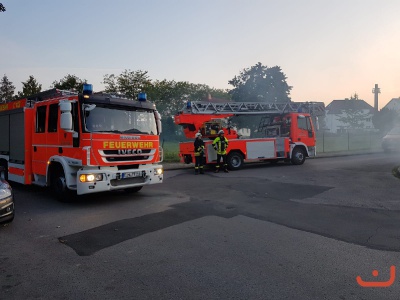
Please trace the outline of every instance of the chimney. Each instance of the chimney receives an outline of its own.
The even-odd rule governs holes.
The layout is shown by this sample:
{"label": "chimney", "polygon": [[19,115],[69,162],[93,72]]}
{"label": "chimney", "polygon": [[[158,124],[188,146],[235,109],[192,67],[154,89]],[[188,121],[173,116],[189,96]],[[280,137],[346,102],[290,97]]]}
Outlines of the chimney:
{"label": "chimney", "polygon": [[380,92],[380,87],[379,89],[378,84],[375,84],[375,87],[373,88],[372,93],[374,93],[374,111],[377,112],[378,112],[378,95]]}

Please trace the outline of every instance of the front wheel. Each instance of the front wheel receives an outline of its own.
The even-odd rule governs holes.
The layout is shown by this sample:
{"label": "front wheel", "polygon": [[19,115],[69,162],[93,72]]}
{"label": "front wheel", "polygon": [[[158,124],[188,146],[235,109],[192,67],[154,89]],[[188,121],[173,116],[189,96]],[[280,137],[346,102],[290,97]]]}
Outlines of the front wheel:
{"label": "front wheel", "polygon": [[185,164],[189,164],[192,163],[192,156],[190,155],[184,155],[184,162]]}
{"label": "front wheel", "polygon": [[58,170],[54,170],[54,172],[51,177],[51,186],[55,195],[59,201],[64,202],[71,202],[75,200],[76,196],[76,194],[67,187],[66,182],[64,171],[60,168],[56,169]]}
{"label": "front wheel", "polygon": [[293,149],[291,160],[292,164],[296,165],[300,165],[304,163],[306,157],[305,153],[303,149],[299,147],[297,147]]}
{"label": "front wheel", "polygon": [[3,179],[7,181],[8,179],[8,173],[7,164],[5,163],[0,163],[0,179]]}
{"label": "front wheel", "polygon": [[234,152],[229,153],[227,157],[227,162],[229,169],[234,170],[238,170],[241,168],[242,168],[244,162],[242,154],[234,151]]}

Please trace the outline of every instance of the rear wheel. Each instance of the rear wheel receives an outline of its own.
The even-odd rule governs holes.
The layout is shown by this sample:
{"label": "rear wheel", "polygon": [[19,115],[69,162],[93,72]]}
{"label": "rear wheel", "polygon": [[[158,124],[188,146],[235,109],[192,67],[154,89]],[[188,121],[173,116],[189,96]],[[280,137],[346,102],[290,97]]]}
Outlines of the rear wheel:
{"label": "rear wheel", "polygon": [[185,164],[189,164],[192,163],[192,156],[190,155],[186,155],[185,154],[184,159]]}
{"label": "rear wheel", "polygon": [[0,177],[1,179],[8,180],[8,172],[7,163],[3,162],[0,162]]}
{"label": "rear wheel", "polygon": [[302,148],[298,147],[297,147],[293,149],[291,160],[292,164],[296,165],[300,165],[304,163],[306,156],[305,152]]}
{"label": "rear wheel", "polygon": [[229,169],[234,170],[238,170],[241,168],[242,168],[244,162],[242,154],[238,152],[234,151],[234,152],[229,153],[227,157],[227,162]]}

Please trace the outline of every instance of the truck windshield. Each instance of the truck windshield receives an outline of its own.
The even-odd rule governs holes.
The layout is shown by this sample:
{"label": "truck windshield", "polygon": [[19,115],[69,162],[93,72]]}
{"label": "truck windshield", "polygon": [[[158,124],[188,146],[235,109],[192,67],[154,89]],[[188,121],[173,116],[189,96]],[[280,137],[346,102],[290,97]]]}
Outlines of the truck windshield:
{"label": "truck windshield", "polygon": [[145,134],[157,134],[157,127],[154,112],[150,110],[133,110],[131,111],[98,106],[93,109],[85,112],[85,123],[86,131],[93,132],[111,132],[122,133]]}

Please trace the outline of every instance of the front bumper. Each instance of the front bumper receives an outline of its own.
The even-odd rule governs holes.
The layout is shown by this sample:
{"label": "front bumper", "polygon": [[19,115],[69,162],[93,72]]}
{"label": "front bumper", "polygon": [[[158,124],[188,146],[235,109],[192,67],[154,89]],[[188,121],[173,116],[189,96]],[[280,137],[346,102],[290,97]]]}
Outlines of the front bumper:
{"label": "front bumper", "polygon": [[14,206],[13,197],[11,194],[11,196],[4,198],[0,200],[0,222],[6,222],[13,219],[14,217]]}
{"label": "front bumper", "polygon": [[[161,183],[163,182],[163,169],[162,165],[141,165],[136,169],[132,169],[118,170],[117,167],[91,168],[83,168],[77,172],[77,194],[79,195],[93,193],[116,190],[125,189],[147,185]],[[80,182],[81,175],[86,175],[88,174],[92,174],[96,177],[102,177],[102,180],[87,182]]]}

